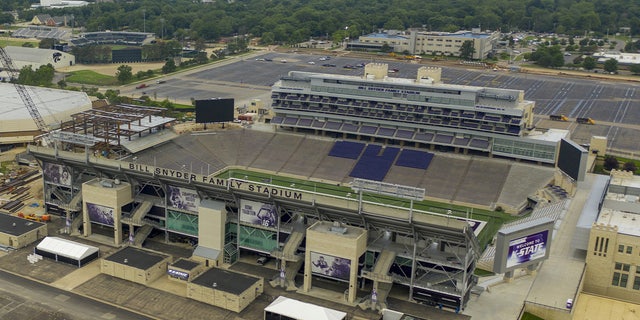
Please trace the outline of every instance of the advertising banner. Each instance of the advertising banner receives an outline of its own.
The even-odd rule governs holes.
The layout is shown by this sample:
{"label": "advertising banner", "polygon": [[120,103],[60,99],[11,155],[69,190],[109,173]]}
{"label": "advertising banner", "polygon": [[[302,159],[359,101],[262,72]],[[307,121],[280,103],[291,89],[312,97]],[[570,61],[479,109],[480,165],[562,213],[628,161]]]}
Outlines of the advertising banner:
{"label": "advertising banner", "polygon": [[189,274],[185,272],[177,270],[172,269],[168,269],[167,274],[172,277],[175,278],[177,278],[186,281],[189,279]]}
{"label": "advertising banner", "polygon": [[110,226],[114,226],[114,209],[109,207],[99,205],[91,203],[87,203],[87,209],[89,217],[91,222],[105,225]]}
{"label": "advertising banner", "polygon": [[48,182],[65,186],[71,186],[71,177],[70,170],[66,166],[50,163],[43,163],[43,176],[45,181]]}
{"label": "advertising banner", "polygon": [[509,242],[508,256],[507,257],[506,268],[510,268],[517,265],[545,257],[547,248],[548,230],[544,230],[544,231],[516,239]]}
{"label": "advertising banner", "polygon": [[198,195],[196,191],[194,190],[172,186],[168,186],[167,190],[168,192],[168,204],[172,207],[181,210],[191,211],[192,212],[197,213],[200,204],[200,200]]}
{"label": "advertising banner", "polygon": [[351,266],[351,260],[320,253],[312,252],[310,253],[311,265],[311,270],[313,274],[315,274],[340,280],[349,281]]}
{"label": "advertising banner", "polygon": [[276,208],[274,205],[265,203],[241,199],[240,204],[240,221],[251,224],[256,225],[261,225],[265,227],[270,227],[274,228],[277,227],[277,217]]}

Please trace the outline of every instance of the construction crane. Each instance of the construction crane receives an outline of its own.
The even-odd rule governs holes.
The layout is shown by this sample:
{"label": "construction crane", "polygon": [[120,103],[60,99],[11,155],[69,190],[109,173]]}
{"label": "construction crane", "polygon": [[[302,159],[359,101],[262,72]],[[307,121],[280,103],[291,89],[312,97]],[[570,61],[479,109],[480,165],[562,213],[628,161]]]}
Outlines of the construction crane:
{"label": "construction crane", "polygon": [[24,85],[17,83],[19,72],[14,65],[12,60],[4,49],[5,48],[0,47],[0,59],[10,77],[13,81],[15,87],[22,101],[28,110],[38,129],[40,131],[44,134],[42,137],[44,145],[50,145],[51,142],[48,136],[49,131],[44,120],[38,110],[36,105],[30,95],[27,88]]}

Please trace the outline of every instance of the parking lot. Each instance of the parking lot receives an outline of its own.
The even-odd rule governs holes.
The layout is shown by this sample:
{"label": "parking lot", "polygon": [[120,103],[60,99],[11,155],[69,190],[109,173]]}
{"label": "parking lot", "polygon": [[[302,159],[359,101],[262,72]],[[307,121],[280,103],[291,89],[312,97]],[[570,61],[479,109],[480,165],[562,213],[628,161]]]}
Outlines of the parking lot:
{"label": "parking lot", "polygon": [[[536,126],[542,128],[559,128],[571,130],[573,139],[579,143],[588,143],[592,135],[609,136],[609,147],[622,150],[638,150],[639,144],[633,137],[640,135],[640,102],[637,82],[571,77],[564,75],[545,75],[478,68],[473,66],[460,65],[455,67],[442,66],[442,79],[445,84],[453,84],[517,89],[525,91],[525,99],[536,101]],[[389,73],[389,77],[414,78],[419,67],[433,65],[428,60],[417,63],[389,59],[385,56],[372,55],[367,58],[350,57],[348,53],[341,56],[336,55],[266,52],[242,58],[234,58],[213,68],[167,78],[165,83],[152,85],[144,91],[153,98],[188,103],[193,99],[204,99],[214,97],[234,97],[238,106],[247,105],[254,97],[262,100],[266,105],[270,104],[270,87],[291,70],[357,76],[364,75],[362,65],[371,62],[389,63],[389,70],[398,70]],[[596,121],[596,125],[578,125],[574,122],[560,123],[546,120],[550,114],[564,114],[570,118],[589,117]]]}

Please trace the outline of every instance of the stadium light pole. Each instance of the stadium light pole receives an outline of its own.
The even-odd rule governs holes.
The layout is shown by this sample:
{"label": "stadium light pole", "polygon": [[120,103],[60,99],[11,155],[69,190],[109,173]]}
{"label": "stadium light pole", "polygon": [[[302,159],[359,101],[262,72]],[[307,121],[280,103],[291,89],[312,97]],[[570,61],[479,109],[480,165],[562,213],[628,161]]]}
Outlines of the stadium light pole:
{"label": "stadium light pole", "polygon": [[141,10],[143,11],[143,32],[146,33],[146,9]]}

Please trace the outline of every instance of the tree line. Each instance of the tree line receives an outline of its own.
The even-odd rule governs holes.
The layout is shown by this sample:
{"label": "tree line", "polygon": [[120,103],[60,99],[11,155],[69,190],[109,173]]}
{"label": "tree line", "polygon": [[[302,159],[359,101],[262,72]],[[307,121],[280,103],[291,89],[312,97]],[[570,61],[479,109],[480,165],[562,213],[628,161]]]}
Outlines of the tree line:
{"label": "tree line", "polygon": [[216,41],[220,38],[248,34],[262,38],[263,44],[291,44],[322,37],[329,39],[347,37],[353,39],[361,35],[383,29],[423,28],[434,31],[454,31],[479,27],[484,30],[527,31],[581,36],[587,33],[600,38],[607,34],[621,33],[631,35],[640,33],[640,2],[623,0],[564,0],[560,1],[542,0],[489,0],[485,1],[447,0],[418,1],[412,0],[252,0],[218,1],[210,3],[188,0],[152,0],[101,2],[82,7],[51,9],[24,10],[25,0],[4,0],[3,9],[24,9],[18,13],[21,19],[29,20],[36,14],[45,13],[53,15],[74,14],[76,27],[83,27],[87,31],[121,30],[150,32],[182,42],[203,39],[207,41]]}

